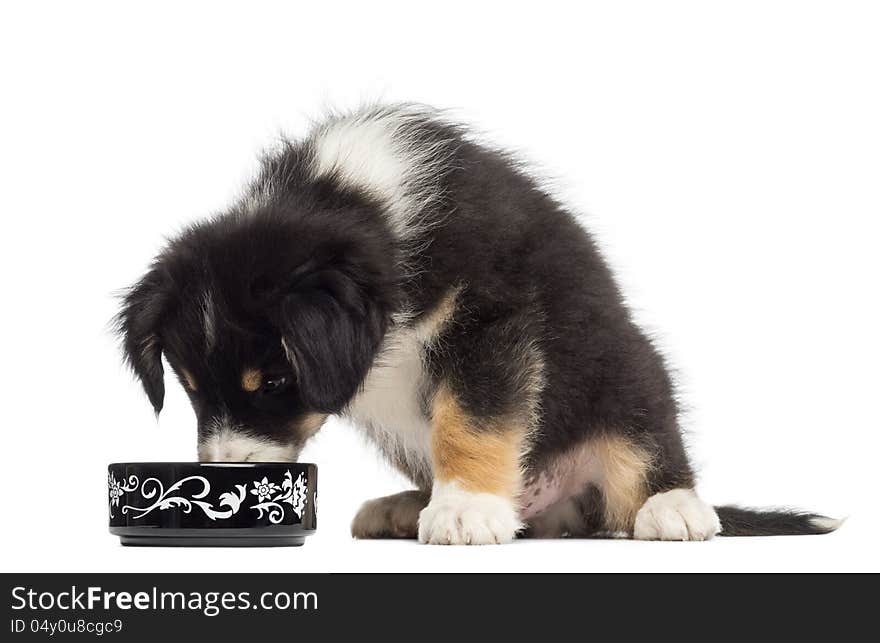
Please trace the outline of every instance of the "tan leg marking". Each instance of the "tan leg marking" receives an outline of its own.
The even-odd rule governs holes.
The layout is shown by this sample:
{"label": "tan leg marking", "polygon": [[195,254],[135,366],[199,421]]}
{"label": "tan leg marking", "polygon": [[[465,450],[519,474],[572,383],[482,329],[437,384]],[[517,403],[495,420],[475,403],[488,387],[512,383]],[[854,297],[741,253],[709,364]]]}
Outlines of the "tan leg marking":
{"label": "tan leg marking", "polygon": [[603,496],[605,528],[611,531],[619,531],[632,532],[636,515],[649,496],[647,480],[653,464],[650,454],[627,438],[620,436],[604,436],[590,442],[602,466],[602,473],[599,486]]}
{"label": "tan leg marking", "polygon": [[435,479],[444,482],[456,482],[466,491],[489,493],[513,499],[519,492],[521,481],[520,459],[525,439],[526,430],[515,426],[482,427],[465,413],[453,395],[446,386],[440,386],[435,395],[432,414],[432,455]]}

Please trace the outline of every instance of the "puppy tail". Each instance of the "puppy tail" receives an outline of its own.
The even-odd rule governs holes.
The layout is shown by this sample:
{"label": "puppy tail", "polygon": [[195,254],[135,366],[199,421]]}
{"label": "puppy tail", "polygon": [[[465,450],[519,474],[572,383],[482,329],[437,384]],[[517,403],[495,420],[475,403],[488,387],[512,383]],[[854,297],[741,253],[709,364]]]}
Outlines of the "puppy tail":
{"label": "puppy tail", "polygon": [[788,510],[759,510],[728,506],[721,506],[715,508],[721,523],[722,529],[719,536],[766,536],[789,535],[810,535],[825,534],[835,531],[844,523],[846,519],[835,519],[817,514]]}

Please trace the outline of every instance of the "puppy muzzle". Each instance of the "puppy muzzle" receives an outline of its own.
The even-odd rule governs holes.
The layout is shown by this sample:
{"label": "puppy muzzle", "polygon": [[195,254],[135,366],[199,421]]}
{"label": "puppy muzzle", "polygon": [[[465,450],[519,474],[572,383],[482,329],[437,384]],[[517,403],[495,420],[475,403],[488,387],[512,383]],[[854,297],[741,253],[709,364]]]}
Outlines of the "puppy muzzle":
{"label": "puppy muzzle", "polygon": [[283,444],[276,441],[258,436],[241,429],[228,427],[219,427],[200,440],[198,447],[198,458],[200,462],[292,462],[296,461],[300,451],[300,446],[293,444]]}

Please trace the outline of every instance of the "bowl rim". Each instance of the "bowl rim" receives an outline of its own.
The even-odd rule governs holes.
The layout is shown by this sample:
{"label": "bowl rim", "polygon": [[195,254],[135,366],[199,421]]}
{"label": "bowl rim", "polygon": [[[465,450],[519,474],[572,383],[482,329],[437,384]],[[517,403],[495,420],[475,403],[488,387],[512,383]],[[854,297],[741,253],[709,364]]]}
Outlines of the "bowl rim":
{"label": "bowl rim", "polygon": [[306,466],[317,466],[316,464],[307,462],[283,462],[277,461],[255,462],[214,462],[180,461],[163,462],[155,461],[146,461],[144,462],[113,462],[108,464],[107,467],[126,466],[161,467],[188,466],[195,466],[213,468],[251,468],[277,466],[277,467]]}

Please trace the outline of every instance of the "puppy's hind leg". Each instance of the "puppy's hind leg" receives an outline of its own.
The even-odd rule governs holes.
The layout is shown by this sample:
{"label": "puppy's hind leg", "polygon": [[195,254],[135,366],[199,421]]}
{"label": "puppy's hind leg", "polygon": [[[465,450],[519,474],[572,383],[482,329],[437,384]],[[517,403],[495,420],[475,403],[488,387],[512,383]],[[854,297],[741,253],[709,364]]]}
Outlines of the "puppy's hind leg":
{"label": "puppy's hind leg", "polygon": [[605,525],[611,531],[631,534],[637,540],[701,541],[710,539],[720,532],[720,524],[715,510],[699,498],[693,489],[693,482],[689,468],[677,468],[670,465],[670,461],[684,462],[683,449],[681,458],[658,459],[636,442],[621,436],[608,436],[595,441],[595,450],[602,464],[602,489],[605,506]]}
{"label": "puppy's hind leg", "polygon": [[425,492],[414,490],[366,501],[356,515],[351,526],[352,537],[360,539],[373,539],[388,538],[415,539],[418,535],[418,524],[419,514],[427,505],[431,496]]}
{"label": "puppy's hind leg", "polygon": [[637,513],[634,525],[634,538],[641,540],[658,540],[701,541],[711,539],[721,531],[721,524],[714,508],[699,498],[692,488],[678,488],[655,494],[649,498]]}

